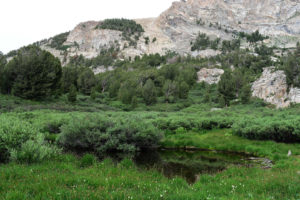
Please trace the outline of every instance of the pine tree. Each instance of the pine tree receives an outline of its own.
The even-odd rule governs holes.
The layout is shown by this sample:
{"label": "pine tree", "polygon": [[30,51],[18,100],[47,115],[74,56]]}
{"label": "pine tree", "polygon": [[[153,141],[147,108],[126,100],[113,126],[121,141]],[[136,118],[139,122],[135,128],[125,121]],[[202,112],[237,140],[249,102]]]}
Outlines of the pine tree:
{"label": "pine tree", "polygon": [[74,84],[76,86],[77,84],[78,76],[80,73],[81,68],[79,68],[71,66],[65,66],[67,67],[63,67],[62,72],[62,83],[61,88],[62,86],[62,92],[66,93],[68,92],[70,87]]}
{"label": "pine tree", "polygon": [[207,85],[205,90],[204,99],[204,103],[210,103],[211,101],[210,94],[211,96],[210,92],[211,94],[210,90],[210,87],[211,86]]}
{"label": "pine tree", "polygon": [[92,89],[96,84],[96,79],[94,74],[92,70],[88,68],[87,68],[80,74],[78,79],[77,82],[78,87],[79,91],[83,93],[83,94],[90,95]]}
{"label": "pine tree", "polygon": [[131,104],[132,100],[136,93],[135,87],[134,83],[129,80],[128,80],[124,82],[121,86],[119,90],[118,97],[122,102],[122,103],[127,104]]}
{"label": "pine tree", "polygon": [[145,85],[144,85],[142,93],[143,97],[144,100],[147,105],[152,105],[150,104],[156,103],[156,89],[154,84],[152,80],[150,79],[148,79]]}
{"label": "pine tree", "polygon": [[61,83],[62,69],[60,61],[56,58],[50,53],[46,51],[42,50],[38,47],[33,45],[30,45],[19,50],[16,56],[7,64],[5,68],[6,84],[6,93],[12,93],[17,96],[27,99],[40,99],[54,95],[61,87]]}
{"label": "pine tree", "polygon": [[251,88],[249,84],[248,85],[244,85],[242,89],[241,90],[241,100],[243,104],[245,104],[249,103],[251,96]]}
{"label": "pine tree", "polygon": [[183,82],[180,83],[179,88],[179,98],[183,99],[187,99],[188,98],[189,88],[188,84],[187,83],[183,81]]}
{"label": "pine tree", "polygon": [[137,107],[138,103],[137,97],[135,96],[133,96],[131,103],[131,108],[133,109]]}
{"label": "pine tree", "polygon": [[235,97],[235,87],[232,75],[233,74],[229,71],[225,71],[225,72],[221,77],[221,79],[218,84],[218,89],[219,95],[223,98],[221,98],[223,102],[224,99],[225,105],[225,106],[229,106],[230,104],[230,100],[233,100]]}
{"label": "pine tree", "polygon": [[220,108],[221,107],[225,107],[227,105],[226,102],[225,97],[222,95],[220,95],[218,100]]}
{"label": "pine tree", "polygon": [[68,97],[68,101],[74,103],[72,102],[76,102],[77,98],[77,91],[75,86],[73,85],[72,84],[69,90]]}
{"label": "pine tree", "polygon": [[175,81],[173,81],[167,80],[164,85],[163,88],[164,93],[165,97],[165,101],[170,103],[174,103],[176,100],[177,95],[178,97],[178,87]]}
{"label": "pine tree", "polygon": [[1,93],[4,81],[4,68],[6,64],[6,59],[2,52],[0,50],[0,91]]}
{"label": "pine tree", "polygon": [[109,95],[112,99],[113,98],[118,96],[119,88],[120,90],[120,85],[121,85],[119,80],[114,80],[109,86]]}
{"label": "pine tree", "polygon": [[97,95],[97,91],[96,87],[93,87],[91,91],[91,92],[90,96],[92,100],[95,100]]}

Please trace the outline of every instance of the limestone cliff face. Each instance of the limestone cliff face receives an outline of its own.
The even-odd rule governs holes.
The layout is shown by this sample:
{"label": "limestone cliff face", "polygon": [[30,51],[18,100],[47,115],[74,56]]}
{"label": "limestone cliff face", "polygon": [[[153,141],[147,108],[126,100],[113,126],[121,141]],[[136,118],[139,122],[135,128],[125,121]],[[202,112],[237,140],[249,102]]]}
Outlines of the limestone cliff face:
{"label": "limestone cliff face", "polygon": [[[117,31],[94,29],[100,22],[92,21],[81,23],[71,31],[66,42],[66,45],[75,43],[79,45],[68,49],[68,55],[81,54],[87,57],[93,57],[97,55],[101,49],[106,48],[117,41],[120,44],[121,50],[120,56],[128,57],[148,53],[160,53],[162,54],[168,50],[176,51],[182,54],[192,53],[190,50],[191,46],[190,42],[197,37],[198,32],[202,32],[207,34],[212,38],[233,39],[233,31],[242,31],[250,33],[256,30],[271,37],[269,41],[270,45],[274,44],[278,46],[287,47],[294,46],[300,36],[300,2],[297,0],[188,0],[186,1],[182,0],[173,3],[171,7],[156,18],[142,19],[134,20],[138,23],[142,25],[145,31],[138,42],[136,47],[123,48],[126,41],[122,40],[121,33]],[[145,37],[150,37],[150,43],[145,45]],[[156,42],[151,42],[155,38]]]}
{"label": "limestone cliff face", "polygon": [[265,68],[261,77],[253,83],[252,88],[252,96],[260,98],[270,103],[275,105],[279,108],[287,107],[292,103],[300,103],[300,89],[298,88],[294,88],[292,87],[288,92],[288,86],[286,80],[286,76],[284,72],[280,70],[276,71],[274,67],[268,67],[270,68]]}

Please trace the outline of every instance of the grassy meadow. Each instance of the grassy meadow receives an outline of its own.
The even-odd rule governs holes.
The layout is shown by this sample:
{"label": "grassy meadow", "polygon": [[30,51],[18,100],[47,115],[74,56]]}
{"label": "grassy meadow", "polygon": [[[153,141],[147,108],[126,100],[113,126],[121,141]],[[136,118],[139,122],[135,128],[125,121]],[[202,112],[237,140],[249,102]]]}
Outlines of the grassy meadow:
{"label": "grassy meadow", "polygon": [[[158,103],[152,106],[141,105],[129,111],[127,107],[120,102],[106,103],[103,99],[93,100],[86,96],[80,96],[78,101],[72,104],[67,102],[64,96],[39,102],[24,100],[12,96],[1,95],[0,122],[0,143],[2,147],[0,151],[1,158],[0,171],[0,199],[22,200],[27,199],[159,199],[293,199],[300,199],[300,143],[290,143],[290,139],[299,139],[298,129],[300,108],[296,106],[287,109],[277,110],[272,106],[264,104],[260,101],[254,101],[250,104],[244,105],[237,104],[223,109],[212,109],[218,106],[212,103],[208,104],[199,103],[201,94],[192,91],[188,102],[179,102],[175,104]],[[169,179],[155,169],[145,170],[138,168],[129,158],[117,163],[109,159],[100,160],[96,157],[112,150],[118,150],[130,153],[141,150],[146,146],[153,148],[194,148],[246,153],[259,157],[269,158],[273,164],[272,168],[266,169],[260,166],[251,167],[241,166],[230,166],[225,170],[215,174],[201,174],[195,184],[188,184],[183,178],[177,177]],[[72,153],[75,148],[79,148],[84,152],[94,152],[94,156],[89,154],[82,157]],[[290,137],[286,138],[281,135],[282,130]],[[288,151],[292,152],[291,156],[287,157]]]}

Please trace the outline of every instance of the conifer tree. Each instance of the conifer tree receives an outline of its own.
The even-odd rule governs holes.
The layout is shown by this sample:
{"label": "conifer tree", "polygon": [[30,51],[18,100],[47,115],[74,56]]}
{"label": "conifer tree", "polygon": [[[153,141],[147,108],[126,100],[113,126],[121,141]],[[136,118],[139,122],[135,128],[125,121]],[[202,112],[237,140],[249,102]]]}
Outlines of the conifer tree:
{"label": "conifer tree", "polygon": [[165,101],[170,103],[174,103],[176,99],[176,98],[178,95],[178,87],[175,81],[167,80],[164,85],[163,88],[163,89],[165,96]]}
{"label": "conifer tree", "polygon": [[4,80],[4,68],[6,64],[6,59],[2,52],[0,50],[0,93],[2,90],[2,88]]}
{"label": "conifer tree", "polygon": [[207,85],[205,90],[204,99],[204,103],[210,103],[211,102],[210,93],[210,87],[211,86]]}
{"label": "conifer tree", "polygon": [[184,81],[182,81],[179,86],[179,98],[183,99],[187,99],[188,98],[189,88],[188,84]]}
{"label": "conifer tree", "polygon": [[6,92],[11,93],[17,96],[27,99],[41,99],[56,94],[59,89],[60,89],[61,83],[62,70],[60,61],[56,58],[50,53],[46,51],[42,50],[38,47],[34,45],[30,45],[19,50],[14,58],[7,64],[5,68],[6,83]]}
{"label": "conifer tree", "polygon": [[152,105],[150,104],[156,103],[156,89],[154,84],[152,80],[150,79],[148,79],[145,85],[144,85],[142,93],[143,97],[144,100],[147,105]]}
{"label": "conifer tree", "polygon": [[131,104],[132,100],[135,95],[136,91],[135,92],[135,88],[133,84],[130,80],[128,80],[122,84],[119,90],[119,92],[118,96],[121,101],[123,102],[121,103],[127,104]]}
{"label": "conifer tree", "polygon": [[68,101],[74,103],[72,102],[76,102],[77,98],[77,92],[76,87],[72,84],[69,90],[68,97]]}
{"label": "conifer tree", "polygon": [[245,84],[241,90],[241,100],[243,104],[245,104],[249,103],[251,96],[251,88],[249,84],[246,85]]}
{"label": "conifer tree", "polygon": [[91,91],[91,92],[90,96],[92,100],[95,100],[97,95],[97,91],[96,87],[93,87]]}
{"label": "conifer tree", "polygon": [[222,95],[220,95],[218,100],[220,108],[221,107],[225,107],[226,105],[226,101],[224,96]]}
{"label": "conifer tree", "polygon": [[92,70],[88,68],[87,68],[80,74],[78,80],[77,79],[77,84],[79,91],[83,93],[83,94],[90,95],[92,89],[96,84],[96,79],[94,74]]}
{"label": "conifer tree", "polygon": [[230,100],[233,100],[235,97],[235,87],[232,75],[232,72],[228,71],[224,71],[226,72],[221,76],[221,79],[218,84],[218,90],[219,94],[221,97],[222,101],[226,102],[225,103],[225,106],[229,106],[230,104]]}

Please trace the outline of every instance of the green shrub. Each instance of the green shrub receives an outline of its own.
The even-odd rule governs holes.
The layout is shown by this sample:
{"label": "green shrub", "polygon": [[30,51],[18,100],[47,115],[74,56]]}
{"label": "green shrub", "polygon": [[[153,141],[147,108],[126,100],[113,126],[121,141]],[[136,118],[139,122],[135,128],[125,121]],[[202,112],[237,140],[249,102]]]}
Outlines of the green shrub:
{"label": "green shrub", "polygon": [[186,128],[180,127],[175,130],[176,134],[183,134],[187,133],[187,130],[185,129]]}
{"label": "green shrub", "polygon": [[74,118],[62,127],[62,132],[58,140],[58,141],[64,148],[73,150],[75,149],[90,150],[101,154],[105,152],[112,151],[132,152],[144,149],[156,147],[162,136],[160,131],[150,123],[146,123],[137,118],[133,119],[113,118],[109,118],[99,115],[94,115],[87,118]]}
{"label": "green shrub", "polygon": [[31,139],[22,144],[20,149],[14,149],[10,150],[10,160],[12,161],[24,163],[29,163],[40,162],[44,160],[48,160],[55,157],[62,152],[57,147],[46,144],[44,140],[44,136],[42,134],[38,134],[35,139]]}
{"label": "green shrub", "polygon": [[128,34],[140,33],[144,32],[144,30],[141,25],[136,23],[134,20],[122,19],[106,19],[97,26],[96,28],[104,29],[108,29],[115,30],[127,33]]}
{"label": "green shrub", "polygon": [[85,154],[80,160],[80,167],[88,167],[93,165],[97,159],[94,155],[90,154]]}
{"label": "green shrub", "polygon": [[69,102],[73,103],[76,102],[77,98],[77,91],[75,86],[73,85],[72,84],[69,90],[68,96],[67,97]]}
{"label": "green shrub", "polygon": [[38,129],[31,124],[27,122],[14,117],[5,116],[5,118],[0,116],[0,154],[1,158],[5,161],[10,160],[20,162],[27,162],[25,163],[38,162],[47,159],[56,155],[60,152],[56,147],[51,146],[44,141],[44,136],[40,133]]}
{"label": "green shrub", "polygon": [[54,48],[58,50],[65,50],[70,46],[64,46],[63,43],[67,40],[67,36],[68,37],[70,32],[66,32],[55,36],[52,38],[51,37],[51,42],[49,46],[52,48]]}
{"label": "green shrub", "polygon": [[283,119],[285,118],[278,116],[273,117],[264,117],[260,119],[247,118],[235,123],[233,127],[233,134],[250,139],[265,140],[273,140],[279,142],[300,142],[300,126],[299,122],[300,118],[293,116],[293,118],[289,118]]}
{"label": "green shrub", "polygon": [[[137,42],[135,41],[139,40],[141,33],[145,32],[144,31],[143,27],[139,24],[134,21],[134,20],[125,19],[121,18],[123,19],[107,19],[102,22],[98,23],[100,24],[96,26],[96,29],[108,29],[112,30],[121,31],[122,33],[123,39],[127,40],[129,42],[129,46],[136,46],[137,44]],[[130,37],[134,35],[135,36],[134,39],[133,39]]]}

